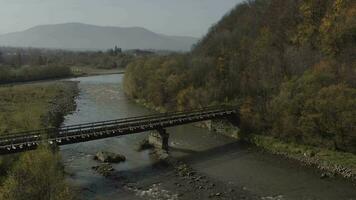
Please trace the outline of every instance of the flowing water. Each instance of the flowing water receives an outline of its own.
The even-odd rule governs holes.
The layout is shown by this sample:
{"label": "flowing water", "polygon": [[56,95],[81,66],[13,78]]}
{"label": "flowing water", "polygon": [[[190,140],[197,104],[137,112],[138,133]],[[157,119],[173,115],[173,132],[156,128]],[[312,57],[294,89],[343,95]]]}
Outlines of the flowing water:
{"label": "flowing water", "polygon": [[[231,139],[191,125],[186,125],[167,129],[171,134],[170,143],[173,157],[179,157],[189,163],[197,170],[211,177],[250,191],[261,196],[279,196],[283,199],[314,199],[347,200],[356,199],[356,187],[350,183],[341,179],[320,179],[320,172],[300,166],[298,163],[281,159],[276,156],[270,155],[238,143]],[[120,173],[134,177],[144,178],[151,173],[157,173],[153,165],[155,160],[151,158],[148,151],[139,152],[135,151],[136,144],[146,137],[147,133],[138,134],[69,145],[61,147],[63,161],[69,174],[68,179],[73,186],[80,189],[80,196],[84,199],[119,199],[125,196],[123,192],[112,179],[108,179],[95,173],[91,167],[99,164],[92,159],[96,152],[103,150],[122,154],[127,157],[127,161],[113,166],[115,170]],[[65,118],[64,125],[92,122],[144,115],[152,112],[132,102],[125,97],[122,87],[123,75],[104,75],[99,76],[76,78],[70,80],[79,81],[80,94],[76,101],[77,105],[77,110]]]}

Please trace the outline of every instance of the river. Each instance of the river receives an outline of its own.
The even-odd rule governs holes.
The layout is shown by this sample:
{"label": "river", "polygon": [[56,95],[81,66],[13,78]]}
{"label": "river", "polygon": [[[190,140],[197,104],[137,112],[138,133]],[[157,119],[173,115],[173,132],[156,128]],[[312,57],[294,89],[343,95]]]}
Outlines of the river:
{"label": "river", "polygon": [[[183,160],[190,164],[194,169],[214,179],[225,182],[233,186],[241,187],[256,195],[263,197],[276,197],[280,199],[296,199],[347,200],[356,199],[356,186],[340,178],[320,179],[320,171],[304,167],[296,162],[282,159],[241,144],[230,138],[215,134],[207,130],[190,125],[186,125],[168,129],[171,134],[170,143],[172,147],[172,156]],[[157,171],[154,166],[156,160],[149,155],[149,151],[137,152],[135,148],[138,142],[146,137],[147,133],[138,134],[69,145],[61,147],[62,159],[69,174],[68,181],[79,191],[81,199],[142,199],[133,193],[128,192],[118,186],[117,180],[108,179],[94,172],[91,167],[99,164],[92,159],[96,152],[102,150],[119,153],[128,157],[126,162],[114,165],[115,171],[123,175],[144,181],[150,174],[154,175]],[[80,93],[76,101],[78,110],[65,117],[64,125],[68,125],[144,115],[152,112],[136,104],[125,97],[122,87],[123,75],[109,75],[75,78],[69,80],[79,81]]]}

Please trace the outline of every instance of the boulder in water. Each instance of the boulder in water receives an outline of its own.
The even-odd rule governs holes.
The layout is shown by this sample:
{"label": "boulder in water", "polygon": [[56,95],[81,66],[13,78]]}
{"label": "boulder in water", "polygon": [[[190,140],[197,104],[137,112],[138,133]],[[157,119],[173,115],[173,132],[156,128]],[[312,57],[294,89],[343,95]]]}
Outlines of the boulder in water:
{"label": "boulder in water", "polygon": [[151,144],[150,144],[148,139],[145,139],[143,140],[139,143],[137,147],[137,151],[141,151],[154,148],[155,147]]}
{"label": "boulder in water", "polygon": [[96,154],[94,158],[94,159],[102,162],[111,163],[118,163],[126,161],[126,157],[122,155],[109,152],[101,151],[97,153]]}

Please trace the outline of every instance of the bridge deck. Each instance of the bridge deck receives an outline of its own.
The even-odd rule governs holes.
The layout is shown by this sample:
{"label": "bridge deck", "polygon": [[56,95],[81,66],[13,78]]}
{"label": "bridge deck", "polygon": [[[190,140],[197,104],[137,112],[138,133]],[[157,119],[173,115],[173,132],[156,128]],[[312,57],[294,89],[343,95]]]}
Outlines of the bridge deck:
{"label": "bridge deck", "polygon": [[162,114],[158,114],[114,120],[89,123],[68,126],[64,126],[57,129],[46,129],[10,134],[0,136],[0,154],[7,154],[30,150],[37,148],[40,143],[45,142],[58,145],[63,145],[101,139],[104,138],[120,136],[153,130],[191,123],[201,121],[219,118],[223,118],[237,116],[239,111],[234,107],[210,107],[204,109],[180,112],[174,112]]}

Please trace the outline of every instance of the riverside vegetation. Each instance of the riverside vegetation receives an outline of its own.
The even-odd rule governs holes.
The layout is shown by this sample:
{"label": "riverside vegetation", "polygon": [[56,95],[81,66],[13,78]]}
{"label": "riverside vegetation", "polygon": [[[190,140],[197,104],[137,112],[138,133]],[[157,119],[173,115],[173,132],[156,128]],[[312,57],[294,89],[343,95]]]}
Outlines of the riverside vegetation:
{"label": "riverside vegetation", "polygon": [[[48,83],[10,86],[0,87],[0,134],[7,134],[15,132],[29,130],[53,127],[57,127],[62,123],[64,115],[75,108],[74,99],[78,91],[76,83],[72,82],[60,82],[56,83]],[[64,179],[64,172],[59,153],[55,150],[44,144],[37,150],[20,154],[0,157],[0,200],[12,200],[33,199],[35,200],[48,199],[58,200],[63,199],[75,199]]]}
{"label": "riverside vegetation", "polygon": [[99,51],[98,52],[88,51],[78,52],[62,50],[39,49],[29,48],[10,48],[0,47],[0,84],[5,83],[33,81],[48,79],[62,78],[74,76],[79,76],[93,74],[115,73],[123,70],[125,66],[135,58],[134,54],[122,52],[120,48],[116,47],[105,52]]}
{"label": "riverside vegetation", "polygon": [[351,176],[356,174],[356,25],[356,2],[352,0],[253,0],[240,4],[224,17],[221,21],[211,28],[210,32],[194,47],[190,53],[142,58],[130,63],[126,71],[124,83],[125,92],[129,97],[154,106],[172,110],[179,110],[226,104],[239,106],[241,117],[241,132],[251,141],[274,152],[283,152],[313,157],[320,163],[325,163],[332,168],[345,167]]}

